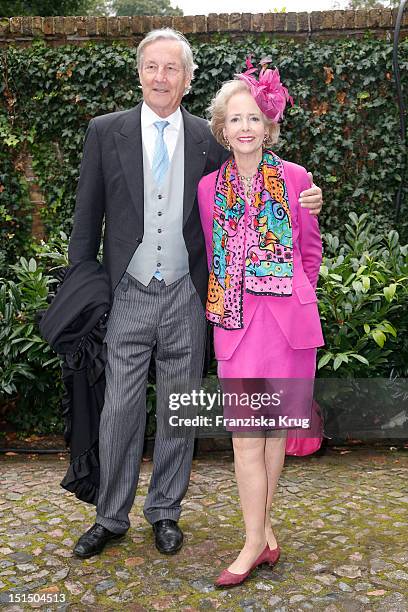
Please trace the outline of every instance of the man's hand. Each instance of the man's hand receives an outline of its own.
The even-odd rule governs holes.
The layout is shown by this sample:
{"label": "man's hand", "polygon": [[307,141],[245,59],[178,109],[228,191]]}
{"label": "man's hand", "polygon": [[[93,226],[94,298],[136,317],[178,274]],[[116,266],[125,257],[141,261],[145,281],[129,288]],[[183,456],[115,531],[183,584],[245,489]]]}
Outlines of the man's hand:
{"label": "man's hand", "polygon": [[303,208],[308,208],[311,215],[319,215],[323,204],[322,193],[321,189],[313,183],[313,176],[311,172],[308,172],[308,176],[310,180],[311,186],[310,188],[301,192],[299,200],[300,203]]}

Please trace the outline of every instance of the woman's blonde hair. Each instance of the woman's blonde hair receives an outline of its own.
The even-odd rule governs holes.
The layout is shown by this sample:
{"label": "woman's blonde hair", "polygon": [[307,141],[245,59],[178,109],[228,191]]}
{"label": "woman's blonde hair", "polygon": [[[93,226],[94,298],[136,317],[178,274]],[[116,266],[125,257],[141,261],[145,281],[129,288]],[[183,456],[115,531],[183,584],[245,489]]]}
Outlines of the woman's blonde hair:
{"label": "woman's blonde hair", "polygon": [[[212,100],[208,108],[208,112],[210,116],[210,124],[212,132],[215,138],[222,146],[226,146],[226,142],[223,135],[223,129],[225,126],[226,111],[227,105],[232,96],[238,93],[247,92],[251,93],[249,86],[243,81],[236,79],[225,82]],[[267,138],[265,144],[271,146],[277,143],[280,131],[280,127],[278,123],[274,122],[266,116],[260,110],[266,130]]]}

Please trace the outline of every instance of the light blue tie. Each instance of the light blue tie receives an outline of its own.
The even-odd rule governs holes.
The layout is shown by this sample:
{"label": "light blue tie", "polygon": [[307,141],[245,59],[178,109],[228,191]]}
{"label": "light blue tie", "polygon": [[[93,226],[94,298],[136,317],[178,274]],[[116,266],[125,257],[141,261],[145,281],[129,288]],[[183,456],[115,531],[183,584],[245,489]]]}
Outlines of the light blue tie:
{"label": "light blue tie", "polygon": [[169,125],[169,121],[156,121],[154,124],[157,130],[157,135],[155,145],[152,168],[153,176],[158,187],[161,185],[169,167],[169,159],[167,147],[164,140],[164,129]]}

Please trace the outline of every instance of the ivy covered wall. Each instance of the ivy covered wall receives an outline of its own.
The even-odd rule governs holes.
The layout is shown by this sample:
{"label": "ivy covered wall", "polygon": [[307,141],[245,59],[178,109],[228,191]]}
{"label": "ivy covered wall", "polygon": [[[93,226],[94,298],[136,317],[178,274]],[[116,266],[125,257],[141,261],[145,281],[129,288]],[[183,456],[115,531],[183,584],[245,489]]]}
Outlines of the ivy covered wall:
{"label": "ivy covered wall", "polygon": [[[220,85],[243,68],[246,55],[252,53],[255,58],[271,57],[296,103],[286,114],[277,151],[282,157],[307,166],[324,192],[325,206],[321,221],[324,230],[334,232],[341,228],[350,211],[369,212],[380,226],[393,224],[394,201],[400,180],[404,154],[399,137],[398,113],[392,70],[392,47],[389,41],[375,38],[304,41],[283,40],[267,34],[238,41],[226,36],[216,36],[208,43],[191,38],[198,69],[191,93],[184,98],[185,107],[195,114],[204,116],[210,99]],[[20,255],[29,253],[31,236],[49,237],[61,230],[70,232],[83,139],[88,121],[96,115],[131,107],[140,100],[136,67],[136,48],[118,43],[88,43],[82,46],[68,45],[52,48],[39,41],[28,47],[9,47],[1,52],[2,72],[0,106],[0,154],[1,276],[5,267]],[[400,43],[400,66],[404,90],[408,91],[408,38]],[[400,230],[407,237],[406,214],[402,214]]]}

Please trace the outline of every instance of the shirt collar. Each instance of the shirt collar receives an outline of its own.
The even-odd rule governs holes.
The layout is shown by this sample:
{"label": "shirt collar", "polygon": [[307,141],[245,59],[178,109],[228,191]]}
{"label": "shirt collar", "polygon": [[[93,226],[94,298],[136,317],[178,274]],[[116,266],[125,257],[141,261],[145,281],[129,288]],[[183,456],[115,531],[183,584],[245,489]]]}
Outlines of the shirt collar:
{"label": "shirt collar", "polygon": [[176,111],[169,116],[164,118],[159,116],[143,101],[141,112],[141,121],[143,126],[148,127],[153,126],[154,122],[166,120],[170,124],[167,129],[170,128],[175,129],[178,131],[180,127],[182,118],[180,107],[178,107]]}

